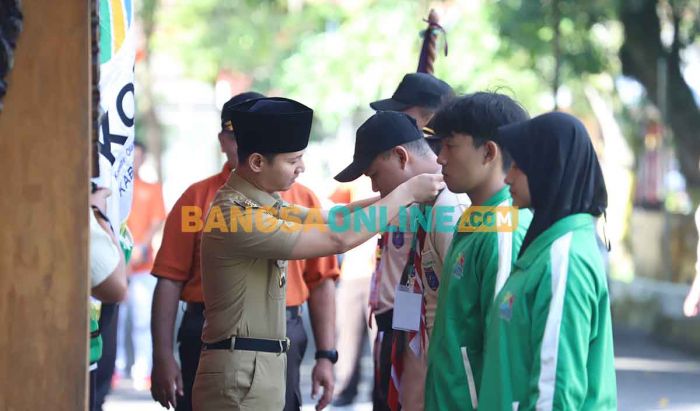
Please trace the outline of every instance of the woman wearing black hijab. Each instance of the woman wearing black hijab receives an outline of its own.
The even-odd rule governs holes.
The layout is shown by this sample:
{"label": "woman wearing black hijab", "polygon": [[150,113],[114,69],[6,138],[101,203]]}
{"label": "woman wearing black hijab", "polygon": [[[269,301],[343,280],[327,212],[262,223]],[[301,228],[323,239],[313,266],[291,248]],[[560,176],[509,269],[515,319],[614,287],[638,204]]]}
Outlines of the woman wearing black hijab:
{"label": "woman wearing black hijab", "polygon": [[617,409],[612,331],[609,298],[603,261],[596,241],[595,218],[604,213],[607,203],[607,194],[601,169],[589,137],[582,123],[570,114],[552,112],[518,123],[499,128],[496,142],[513,157],[514,163],[506,178],[515,204],[519,207],[532,208],[534,215],[510,277],[497,297],[490,315],[486,341],[484,371],[479,399],[479,410],[613,410]]}

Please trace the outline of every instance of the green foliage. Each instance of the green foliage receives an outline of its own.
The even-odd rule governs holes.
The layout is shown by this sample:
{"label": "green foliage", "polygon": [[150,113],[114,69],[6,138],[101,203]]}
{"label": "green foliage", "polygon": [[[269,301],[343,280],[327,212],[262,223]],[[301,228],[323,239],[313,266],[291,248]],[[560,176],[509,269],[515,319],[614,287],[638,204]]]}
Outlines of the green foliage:
{"label": "green foliage", "polygon": [[420,42],[418,33],[423,23],[416,17],[422,14],[412,2],[391,3],[384,2],[362,10],[354,10],[339,24],[330,30],[308,36],[302,40],[296,52],[284,60],[272,80],[273,85],[291,96],[307,103],[316,109],[328,131],[335,129],[343,118],[352,114],[357,109],[367,108],[370,101],[389,96],[405,73],[415,70]]}
{"label": "green foliage", "polygon": [[529,55],[530,67],[538,70],[550,80],[552,76],[556,17],[555,8],[559,10],[559,34],[561,65],[567,78],[587,73],[597,74],[611,69],[611,58],[617,51],[621,43],[620,36],[606,36],[606,25],[612,24],[615,14],[615,2],[607,0],[589,0],[585,1],[569,0],[501,0],[491,7],[493,20],[499,28],[499,34],[503,40],[503,46],[500,51],[500,56],[507,56],[515,50],[523,51]]}
{"label": "green foliage", "polygon": [[289,10],[286,1],[266,0],[262,1],[244,0],[189,0],[176,2],[168,7],[164,7],[160,23],[161,29],[157,38],[156,47],[179,57],[185,64],[188,73],[196,77],[213,81],[221,68],[250,74],[258,84],[269,84],[269,80],[280,61],[292,53],[302,37],[324,30],[326,22],[343,17],[341,13],[330,5],[322,4],[297,10]]}
{"label": "green foliage", "polygon": [[[416,70],[421,42],[419,34],[424,28],[428,9],[428,1],[399,2],[386,0],[322,1],[181,0],[161,9],[154,48],[172,54],[184,63],[188,74],[212,82],[221,68],[245,73],[253,79],[253,88],[297,99],[315,108],[317,122],[313,137],[331,135],[346,119],[362,119],[368,114],[370,101],[390,96],[404,74]],[[486,89],[504,92],[518,99],[532,114],[551,108],[548,99],[552,62],[550,41],[553,34],[545,22],[548,18],[539,1],[502,0],[496,3],[462,0],[436,3],[441,16],[441,23],[447,31],[450,53],[446,58],[442,53],[443,35],[439,41],[440,52],[435,63],[436,75],[449,83],[460,93]],[[594,14],[586,14],[587,7],[570,0],[561,0],[562,55],[567,78],[576,79],[581,72],[597,73],[609,67],[610,41],[616,41],[608,24],[599,22],[609,13],[604,0],[592,0]]]}

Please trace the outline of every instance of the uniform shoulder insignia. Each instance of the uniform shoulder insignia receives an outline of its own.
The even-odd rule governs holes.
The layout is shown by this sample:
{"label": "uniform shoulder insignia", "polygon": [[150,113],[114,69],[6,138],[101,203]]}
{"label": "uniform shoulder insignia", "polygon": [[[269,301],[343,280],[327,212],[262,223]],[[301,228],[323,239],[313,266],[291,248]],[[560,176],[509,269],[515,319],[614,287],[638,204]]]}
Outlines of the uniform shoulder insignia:
{"label": "uniform shoulder insignia", "polygon": [[234,192],[232,199],[233,203],[237,205],[242,208],[258,208],[262,207],[259,204],[240,193],[236,192]]}

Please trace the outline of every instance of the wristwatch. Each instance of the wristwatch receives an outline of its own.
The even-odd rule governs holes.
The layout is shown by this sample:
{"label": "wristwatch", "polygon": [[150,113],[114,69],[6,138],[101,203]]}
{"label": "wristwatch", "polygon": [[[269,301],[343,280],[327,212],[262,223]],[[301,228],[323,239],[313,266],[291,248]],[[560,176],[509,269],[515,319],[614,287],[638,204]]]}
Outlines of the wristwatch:
{"label": "wristwatch", "polygon": [[315,359],[317,360],[323,358],[323,359],[327,359],[333,364],[335,364],[338,360],[338,354],[337,350],[317,350],[315,355]]}

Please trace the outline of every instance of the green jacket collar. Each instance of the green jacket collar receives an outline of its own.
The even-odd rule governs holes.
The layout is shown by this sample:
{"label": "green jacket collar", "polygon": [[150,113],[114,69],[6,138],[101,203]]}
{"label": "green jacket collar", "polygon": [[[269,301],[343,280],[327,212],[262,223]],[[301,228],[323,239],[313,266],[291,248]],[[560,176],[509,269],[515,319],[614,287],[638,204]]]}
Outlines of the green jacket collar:
{"label": "green jacket collar", "polygon": [[527,269],[535,260],[538,256],[556,240],[568,232],[589,226],[594,227],[594,218],[591,214],[581,213],[567,216],[561,219],[555,223],[536,238],[532,242],[525,251],[523,255],[515,262],[515,266],[522,269]]}
{"label": "green jacket collar", "polygon": [[460,227],[462,226],[462,219],[467,218],[473,210],[472,207],[493,207],[497,206],[506,200],[511,198],[509,187],[510,186],[506,185],[483,203],[483,204],[479,206],[473,205],[466,208],[457,223],[453,231],[453,236],[464,236],[473,233],[469,231],[465,232],[460,231]]}
{"label": "green jacket collar", "polygon": [[487,200],[486,200],[482,206],[496,206],[506,200],[511,198],[509,189],[510,189],[508,185],[505,185],[504,187]]}

